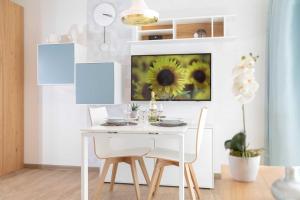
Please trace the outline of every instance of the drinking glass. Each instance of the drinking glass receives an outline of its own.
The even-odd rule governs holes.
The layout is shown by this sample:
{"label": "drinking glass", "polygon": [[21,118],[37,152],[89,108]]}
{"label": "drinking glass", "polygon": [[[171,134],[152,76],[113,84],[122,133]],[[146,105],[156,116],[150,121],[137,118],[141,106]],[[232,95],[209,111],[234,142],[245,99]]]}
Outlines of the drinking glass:
{"label": "drinking glass", "polygon": [[130,104],[128,104],[123,107],[123,112],[125,120],[129,123],[130,118],[131,108]]}
{"label": "drinking glass", "polygon": [[141,123],[145,124],[147,120],[147,109],[145,107],[141,106],[140,109],[139,116],[139,120],[140,118]]}
{"label": "drinking glass", "polygon": [[157,112],[158,116],[158,119],[160,122],[161,118],[163,111],[163,104],[158,104]]}

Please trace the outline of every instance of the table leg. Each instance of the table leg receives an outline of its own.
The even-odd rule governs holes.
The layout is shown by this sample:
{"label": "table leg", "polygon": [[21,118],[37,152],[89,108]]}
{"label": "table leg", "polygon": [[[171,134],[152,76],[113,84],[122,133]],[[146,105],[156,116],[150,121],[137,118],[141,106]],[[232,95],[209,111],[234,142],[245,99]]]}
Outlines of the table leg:
{"label": "table leg", "polygon": [[179,140],[179,151],[180,155],[178,156],[180,156],[179,163],[179,200],[184,200],[184,179],[185,181],[184,176],[184,135],[180,135]]}
{"label": "table leg", "polygon": [[82,151],[81,176],[81,200],[88,200],[88,137],[83,135],[82,136]]}

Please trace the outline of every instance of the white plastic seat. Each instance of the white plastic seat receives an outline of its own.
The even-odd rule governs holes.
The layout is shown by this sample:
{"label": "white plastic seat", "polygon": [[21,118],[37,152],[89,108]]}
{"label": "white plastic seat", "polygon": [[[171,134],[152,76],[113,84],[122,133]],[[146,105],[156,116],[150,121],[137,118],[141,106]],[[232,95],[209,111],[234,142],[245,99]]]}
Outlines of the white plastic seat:
{"label": "white plastic seat", "polygon": [[[147,155],[147,157],[152,158],[157,158],[166,160],[175,161],[179,162],[179,152],[177,151],[164,148],[155,148],[154,150],[150,151]],[[185,163],[192,163],[195,159],[196,155],[194,154],[185,153],[184,159],[185,161]]]}
{"label": "white plastic seat", "polygon": [[112,150],[111,153],[108,153],[104,155],[102,155],[101,159],[113,158],[122,157],[129,157],[127,156],[136,157],[142,157],[146,155],[150,150],[149,148],[130,148],[132,149],[116,150]]}
{"label": "white plastic seat", "polygon": [[[151,148],[147,147],[131,148],[127,148],[115,150],[116,149],[111,148],[110,142],[111,138],[106,136],[99,135],[94,137],[94,147],[96,156],[100,159],[105,159],[109,158],[134,156],[138,157],[139,156],[143,156],[150,152]],[[105,107],[97,107],[93,108],[89,108],[92,126],[101,125],[106,120],[104,119],[108,117],[107,112]]]}
{"label": "white plastic seat", "polygon": [[[118,164],[122,162],[126,163],[130,165],[137,198],[139,200],[141,199],[137,174],[136,167],[136,161],[138,161],[142,170],[145,179],[148,185],[150,181],[143,158],[143,156],[147,154],[151,149],[146,147],[145,148],[141,147],[137,148],[127,148],[115,150],[111,148],[110,143],[111,138],[104,136],[100,135],[94,137],[94,147],[95,155],[100,159],[104,159],[105,161],[98,181],[94,199],[101,199],[101,191],[103,187],[105,178],[109,169],[111,164],[113,167],[111,180],[110,191],[113,191],[113,188],[117,171]],[[95,108],[89,108],[92,126],[101,125],[107,117],[107,112],[105,107],[99,107]]]}
{"label": "white plastic seat", "polygon": [[[198,159],[200,146],[202,140],[202,136],[204,132],[205,125],[208,108],[204,107],[200,113],[199,120],[196,137],[195,139],[196,143],[196,147],[194,153],[191,154],[185,153],[184,167],[185,171],[185,177],[191,198],[194,200],[196,199],[196,194],[195,196],[194,189],[195,189],[198,198],[200,199],[200,193],[199,186],[195,172],[192,164]],[[151,183],[147,199],[152,200],[157,191],[158,190],[163,173],[165,167],[170,166],[179,166],[179,151],[174,151],[169,149],[163,148],[156,148],[147,154],[147,157],[156,158],[156,162],[153,174],[152,175]]]}

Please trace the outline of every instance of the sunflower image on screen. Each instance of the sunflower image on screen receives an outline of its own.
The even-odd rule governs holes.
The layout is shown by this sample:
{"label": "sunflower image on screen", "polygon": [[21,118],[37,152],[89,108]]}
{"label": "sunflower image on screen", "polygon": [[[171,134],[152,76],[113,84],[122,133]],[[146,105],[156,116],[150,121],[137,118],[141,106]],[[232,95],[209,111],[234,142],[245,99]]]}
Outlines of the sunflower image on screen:
{"label": "sunflower image on screen", "polygon": [[138,101],[150,100],[151,96],[151,91],[155,92],[158,100],[190,101],[211,101],[211,54],[180,54],[178,55],[158,55],[136,56],[132,56],[131,75],[131,99]]}

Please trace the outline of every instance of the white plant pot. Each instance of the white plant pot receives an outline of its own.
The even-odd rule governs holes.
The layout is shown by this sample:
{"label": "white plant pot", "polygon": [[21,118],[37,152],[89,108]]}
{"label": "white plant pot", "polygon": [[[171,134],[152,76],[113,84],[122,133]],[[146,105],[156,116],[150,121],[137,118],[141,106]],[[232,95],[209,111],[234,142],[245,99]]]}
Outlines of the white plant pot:
{"label": "white plant pot", "polygon": [[229,162],[230,172],[233,178],[234,179],[238,181],[247,182],[251,182],[255,181],[259,170],[260,160],[260,156],[253,157],[247,158],[237,157],[229,155]]}
{"label": "white plant pot", "polygon": [[131,111],[130,116],[132,118],[136,118],[137,116],[137,111]]}

